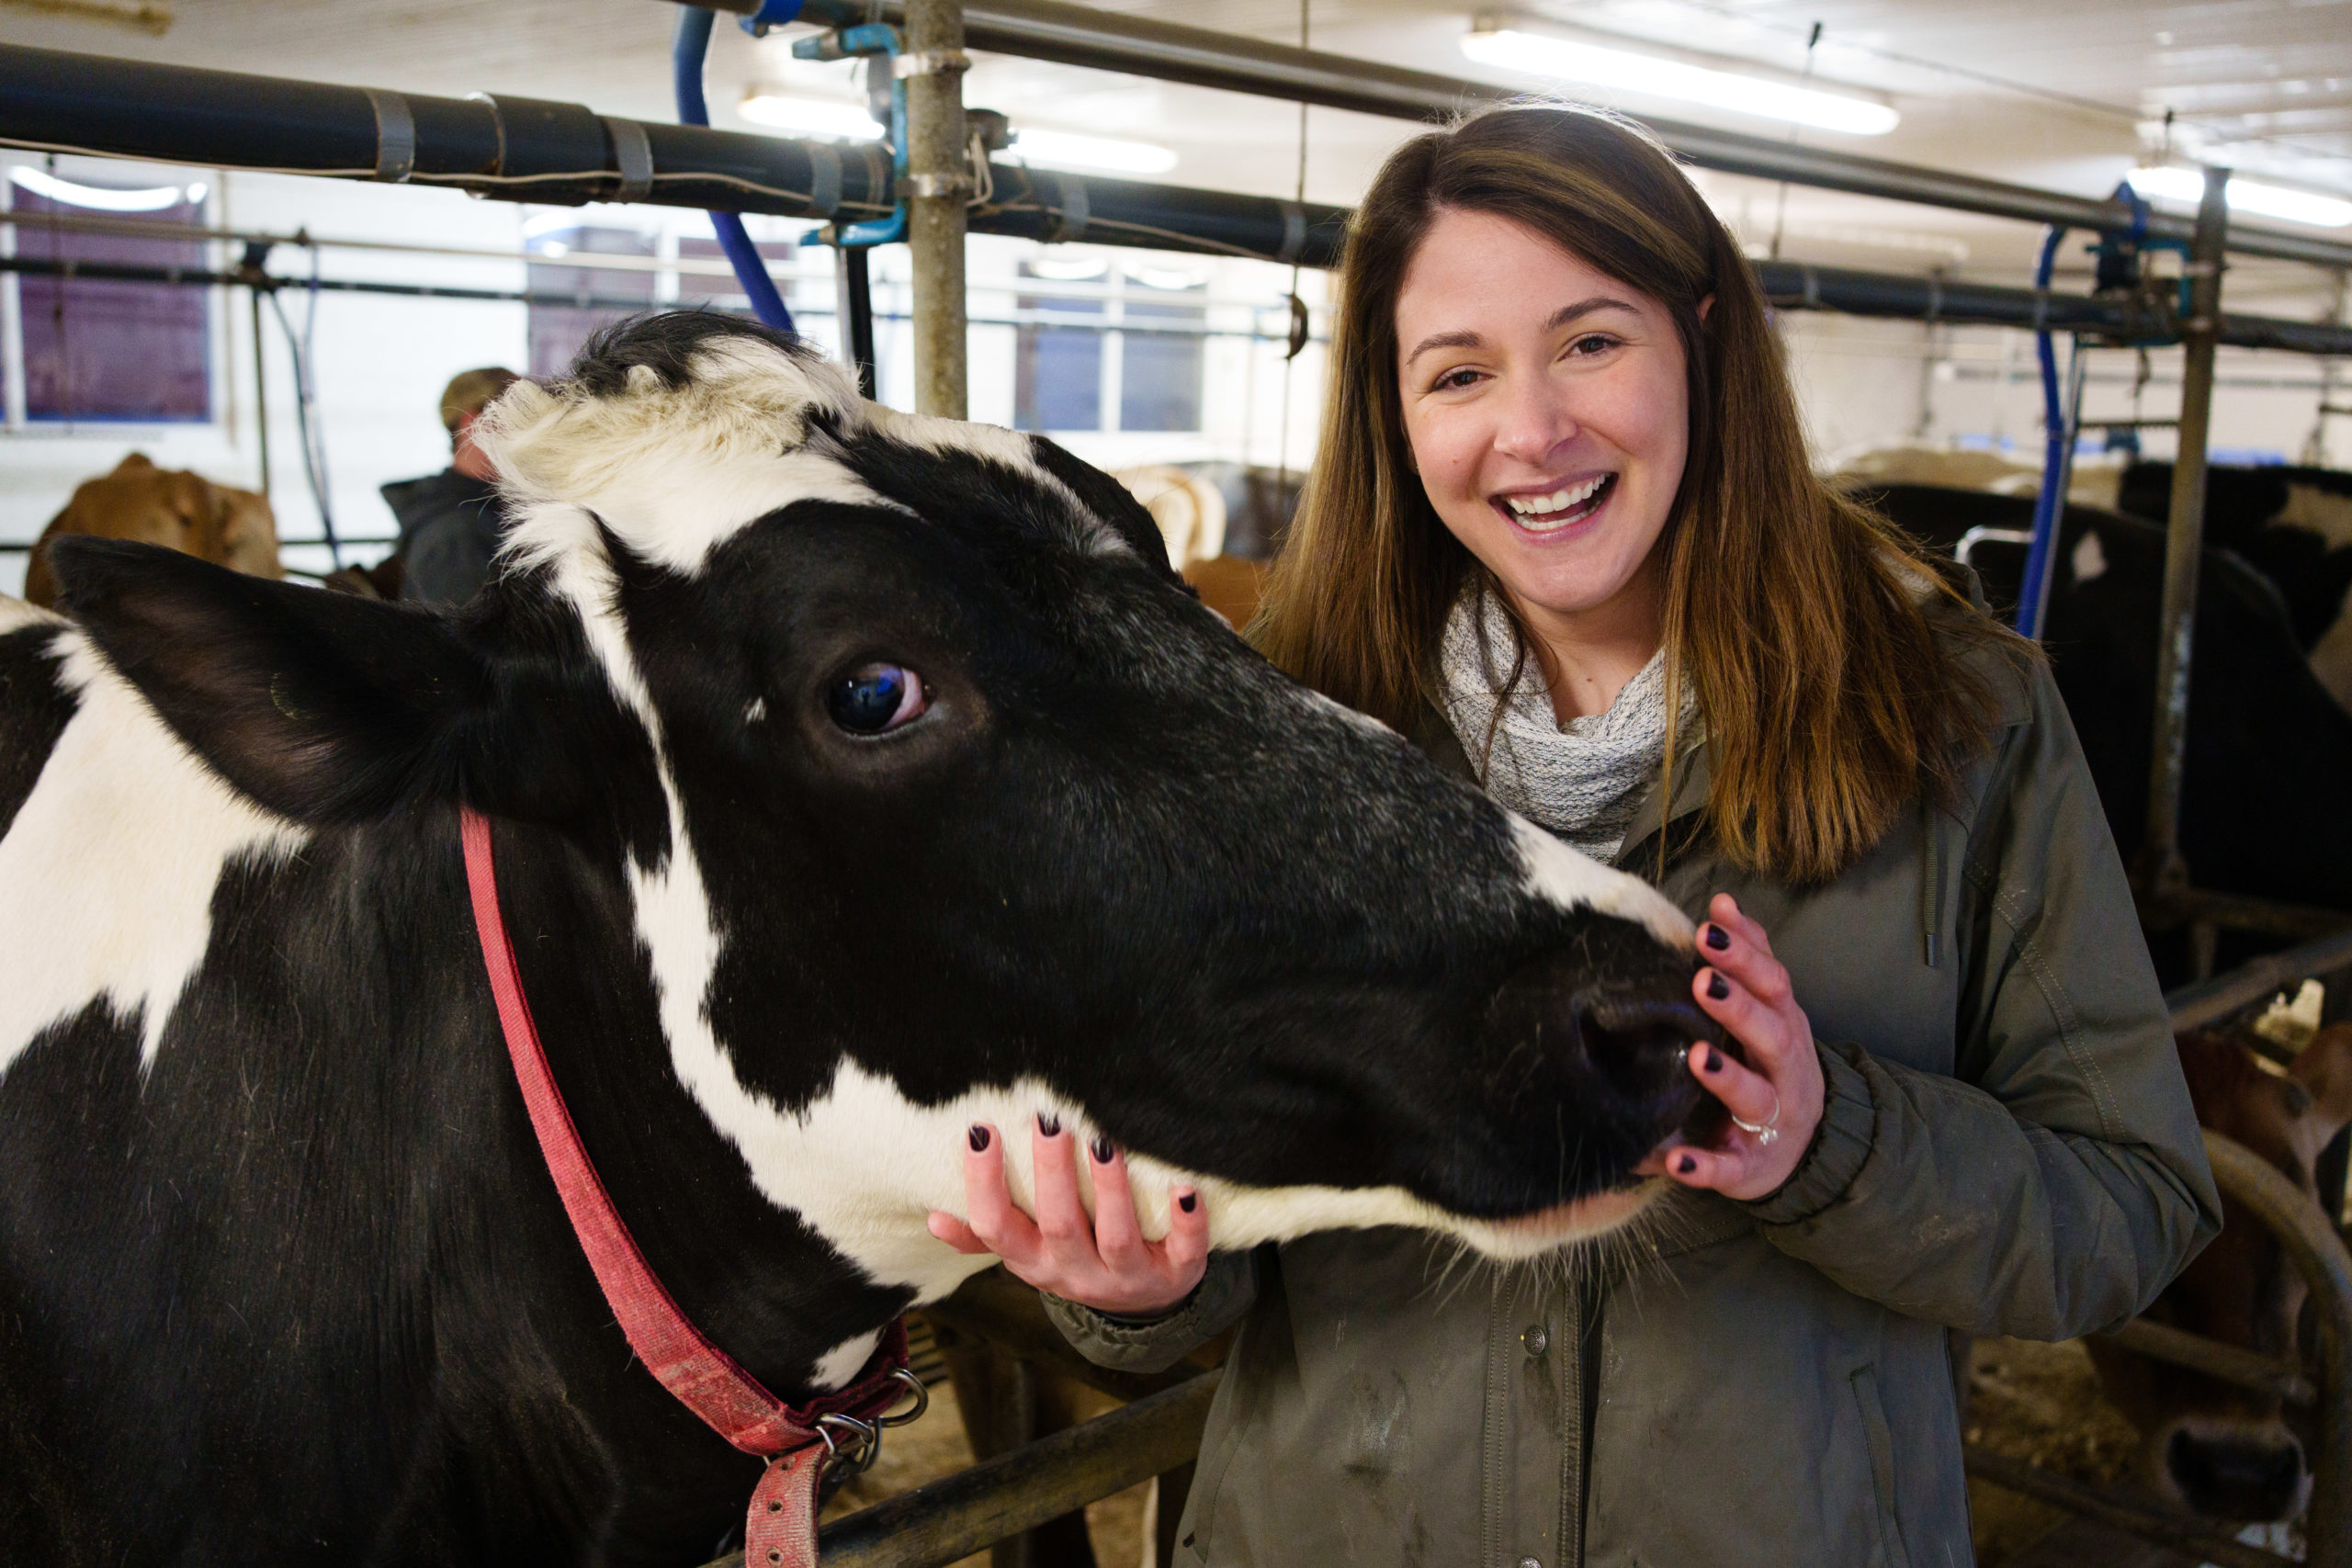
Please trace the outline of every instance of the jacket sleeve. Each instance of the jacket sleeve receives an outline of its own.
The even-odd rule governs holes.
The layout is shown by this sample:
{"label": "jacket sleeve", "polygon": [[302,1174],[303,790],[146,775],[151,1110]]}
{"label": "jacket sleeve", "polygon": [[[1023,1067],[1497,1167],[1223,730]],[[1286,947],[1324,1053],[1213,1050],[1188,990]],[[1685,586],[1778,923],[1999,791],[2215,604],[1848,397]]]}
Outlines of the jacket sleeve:
{"label": "jacket sleeve", "polygon": [[1239,1319],[1256,1301],[1253,1253],[1220,1251],[1210,1256],[1204,1277],[1190,1297],[1166,1315],[1144,1321],[1117,1317],[1047,1293],[1042,1297],[1048,1317],[1078,1350],[1095,1364],[1110,1369],[1148,1373],[1166,1370]]}
{"label": "jacket sleeve", "polygon": [[1963,962],[1957,1075],[1950,1077],[1878,1060],[1856,1044],[1818,1046],[1826,1090],[1823,1122],[1804,1160],[1782,1189],[1749,1205],[1769,1241],[1855,1292],[1909,1315],[1975,1333],[2057,1341],[2111,1326],[2141,1311],[2220,1227],[2220,1205],[2130,891],[2076,739],[2046,669],[2030,671],[2030,719],[2001,736],[1976,815],[1963,873],[1958,961]]}

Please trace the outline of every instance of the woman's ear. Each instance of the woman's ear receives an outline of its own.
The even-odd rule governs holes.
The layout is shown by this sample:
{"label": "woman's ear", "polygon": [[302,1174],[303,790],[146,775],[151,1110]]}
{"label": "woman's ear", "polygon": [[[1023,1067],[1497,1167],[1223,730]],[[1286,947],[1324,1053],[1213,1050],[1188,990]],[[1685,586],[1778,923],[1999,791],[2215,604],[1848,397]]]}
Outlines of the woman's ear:
{"label": "woman's ear", "polygon": [[1695,310],[1700,321],[1704,324],[1716,297],[1712,293],[1701,299]]}

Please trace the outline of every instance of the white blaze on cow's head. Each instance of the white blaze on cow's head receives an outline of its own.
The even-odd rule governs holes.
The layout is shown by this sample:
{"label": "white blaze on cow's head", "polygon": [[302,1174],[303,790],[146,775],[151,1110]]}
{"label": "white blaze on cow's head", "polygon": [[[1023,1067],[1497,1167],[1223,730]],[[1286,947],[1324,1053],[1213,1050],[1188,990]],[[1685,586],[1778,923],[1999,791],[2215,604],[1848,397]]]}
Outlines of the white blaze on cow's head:
{"label": "white blaze on cow's head", "polygon": [[[1152,1232],[1176,1183],[1202,1190],[1221,1247],[1340,1226],[1408,1224],[1452,1235],[1493,1256],[1526,1256],[1617,1222],[1640,1204],[1627,1172],[1663,1139],[1708,1118],[1679,1053],[1713,1030],[1690,999],[1690,923],[1645,884],[1588,861],[1437,769],[1398,736],[1295,685],[1237,640],[1174,577],[1149,518],[1118,485],[1040,438],[895,413],[857,400],[838,370],[765,330],[709,314],[634,322],[593,343],[568,380],[510,391],[481,433],[518,513],[501,579],[456,618],[265,584],[105,546],[68,555],[70,601],[100,646],[200,755],[254,801],[306,827],[357,829],[389,812],[474,806],[565,850],[562,874],[620,901],[633,942],[576,984],[650,987],[670,1068],[770,1201],[797,1214],[870,1280],[930,1298],[976,1266],[928,1235],[926,1213],[962,1206],[958,1150],[972,1122],[1016,1127],[1040,1112],[1127,1148]],[[553,1050],[561,1043],[560,984],[534,995]],[[1028,1186],[1025,1139],[1008,1149],[1016,1196]]]}

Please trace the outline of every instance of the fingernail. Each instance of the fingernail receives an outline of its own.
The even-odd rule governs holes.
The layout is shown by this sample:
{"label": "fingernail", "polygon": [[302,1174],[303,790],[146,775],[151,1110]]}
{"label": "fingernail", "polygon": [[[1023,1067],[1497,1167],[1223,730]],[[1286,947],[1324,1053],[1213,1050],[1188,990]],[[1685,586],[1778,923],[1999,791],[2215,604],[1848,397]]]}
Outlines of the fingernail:
{"label": "fingernail", "polygon": [[1712,998],[1719,1000],[1727,998],[1729,995],[1729,986],[1724,977],[1719,973],[1711,973],[1707,987],[1707,995]]}
{"label": "fingernail", "polygon": [[975,1153],[985,1152],[989,1145],[991,1138],[990,1131],[985,1126],[975,1124],[968,1129],[967,1137],[970,1148]]}
{"label": "fingernail", "polygon": [[1695,1156],[1686,1154],[1678,1157],[1677,1169],[1679,1173],[1687,1175],[1694,1172],[1696,1168]]}
{"label": "fingernail", "polygon": [[1177,1198],[1178,1206],[1183,1213],[1190,1213],[1194,1212],[1197,1206],[1197,1194],[1188,1190],[1180,1193]]}
{"label": "fingernail", "polygon": [[1106,1136],[1096,1136],[1091,1143],[1091,1154],[1097,1164],[1107,1164],[1111,1161],[1114,1152],[1111,1143]]}
{"label": "fingernail", "polygon": [[1724,1065],[1724,1060],[1720,1053],[1715,1047],[1710,1046],[1707,1051],[1704,1065],[1704,1070],[1711,1074],[1721,1071]]}
{"label": "fingernail", "polygon": [[1704,935],[1706,945],[1717,951],[1726,950],[1730,944],[1728,933],[1719,925],[1710,923],[1707,927]]}
{"label": "fingernail", "polygon": [[1059,1135],[1062,1127],[1058,1116],[1046,1113],[1039,1113],[1036,1118],[1036,1124],[1039,1132],[1044,1137],[1051,1138]]}

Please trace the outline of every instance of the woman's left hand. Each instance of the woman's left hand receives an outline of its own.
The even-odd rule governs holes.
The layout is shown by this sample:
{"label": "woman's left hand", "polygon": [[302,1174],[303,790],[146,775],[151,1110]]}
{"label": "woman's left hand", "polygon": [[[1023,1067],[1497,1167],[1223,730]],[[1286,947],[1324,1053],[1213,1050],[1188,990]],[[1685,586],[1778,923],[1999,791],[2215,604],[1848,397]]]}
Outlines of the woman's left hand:
{"label": "woman's left hand", "polygon": [[1740,1121],[1772,1130],[1770,1137],[1730,1123],[1715,1144],[1668,1148],[1653,1167],[1685,1186],[1719,1191],[1738,1201],[1766,1197],[1788,1180],[1811,1144],[1822,1114],[1826,1090],[1809,1021],[1794,998],[1788,972],[1775,958],[1763,928],[1742,913],[1732,896],[1718,893],[1709,906],[1710,920],[1700,928],[1700,953],[1705,963],[1692,981],[1697,1004],[1745,1046],[1747,1066],[1704,1043],[1693,1046],[1686,1057],[1689,1071]]}

